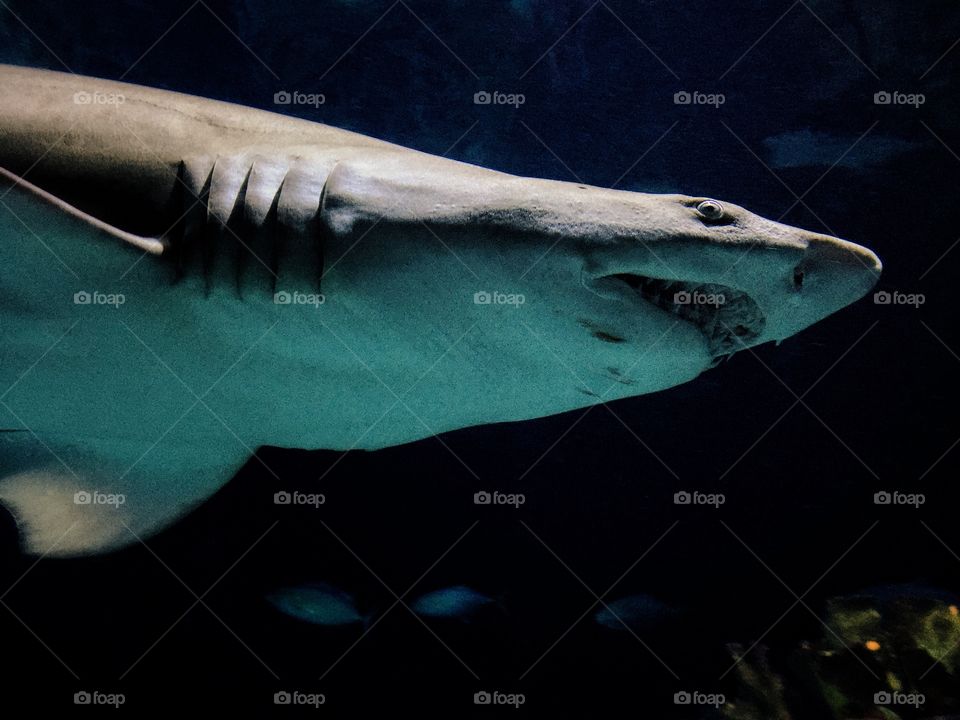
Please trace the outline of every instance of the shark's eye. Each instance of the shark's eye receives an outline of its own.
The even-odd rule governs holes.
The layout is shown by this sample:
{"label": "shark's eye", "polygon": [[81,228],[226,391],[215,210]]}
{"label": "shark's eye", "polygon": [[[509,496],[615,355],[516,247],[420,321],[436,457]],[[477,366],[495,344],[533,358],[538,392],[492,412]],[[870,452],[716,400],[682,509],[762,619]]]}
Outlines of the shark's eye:
{"label": "shark's eye", "polygon": [[697,205],[697,211],[704,219],[715,221],[723,218],[724,210],[722,204],[717,201],[708,199],[701,202]]}

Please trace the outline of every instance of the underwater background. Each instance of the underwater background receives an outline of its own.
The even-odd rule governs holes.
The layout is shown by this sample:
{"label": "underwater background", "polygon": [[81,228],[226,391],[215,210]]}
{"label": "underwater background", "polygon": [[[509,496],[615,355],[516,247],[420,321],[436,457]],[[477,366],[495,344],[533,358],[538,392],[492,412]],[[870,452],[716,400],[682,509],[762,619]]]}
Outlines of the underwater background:
{"label": "underwater background", "polygon": [[[673,390],[535,421],[469,429],[374,453],[262,449],[279,482],[253,460],[209,502],[145,544],[89,559],[58,560],[20,555],[15,525],[4,513],[0,545],[0,636],[4,641],[3,704],[78,713],[75,692],[123,693],[122,713],[137,715],[159,707],[357,717],[377,710],[451,716],[707,718],[960,717],[960,525],[958,519],[960,325],[958,320],[960,147],[960,7],[954,2],[608,0],[479,2],[321,0],[296,2],[4,0],[0,5],[0,60],[171,89],[291,114],[502,171],[649,192],[678,192],[730,200],[761,215],[868,245],[885,261],[877,292],[776,347],[760,346]],[[267,599],[278,589],[314,584],[353,596],[364,621],[324,627],[283,614]],[[406,607],[423,594],[460,585],[494,601],[471,617],[416,616]],[[276,707],[277,692],[323,695],[321,707]],[[281,491],[324,495],[318,506],[275,504]],[[477,504],[476,492],[523,494],[522,505]],[[624,598],[631,627],[617,627],[600,605]],[[676,503],[676,492],[712,494],[714,505]],[[277,105],[277,93],[323,98]]]}

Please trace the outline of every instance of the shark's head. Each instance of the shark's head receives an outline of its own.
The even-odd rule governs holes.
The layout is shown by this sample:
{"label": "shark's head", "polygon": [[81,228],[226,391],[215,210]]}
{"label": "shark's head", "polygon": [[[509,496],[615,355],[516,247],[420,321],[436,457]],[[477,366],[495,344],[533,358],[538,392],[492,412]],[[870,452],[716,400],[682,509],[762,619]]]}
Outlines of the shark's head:
{"label": "shark's head", "polygon": [[[882,265],[874,253],[858,244],[770,221],[734,204],[700,196],[630,194],[613,213],[618,219],[608,230],[596,232],[597,241],[584,243],[583,286],[609,303],[611,315],[626,314],[645,323],[656,317],[684,323],[687,336],[696,331],[689,344],[700,344],[708,362],[766,341],[781,341],[864,296],[876,284]],[[638,219],[632,232],[623,225],[625,211],[634,213]],[[697,356],[696,346],[684,352]]]}
{"label": "shark's head", "polygon": [[[334,220],[357,220],[359,207],[367,217],[343,241],[344,248],[371,241],[380,248],[363,263],[394,267],[401,261],[409,267],[416,252],[430,255],[417,261],[430,269],[417,288],[439,283],[450,295],[430,303],[430,308],[458,307],[467,291],[495,289],[524,296],[524,305],[508,315],[480,306],[464,313],[491,326],[485,337],[486,365],[515,367],[517,387],[510,386],[511,378],[499,376],[496,384],[512,397],[555,395],[558,370],[584,395],[622,397],[656,391],[690,380],[732,353],[766,342],[783,340],[864,296],[877,281],[882,267],[874,252],[853,243],[768,220],[726,201],[683,195],[659,195],[604,189],[562,182],[498,176],[459,177],[448,171],[441,180],[402,171],[389,180],[354,180],[342,173],[326,208]],[[404,237],[416,238],[416,245],[397,249]]]}

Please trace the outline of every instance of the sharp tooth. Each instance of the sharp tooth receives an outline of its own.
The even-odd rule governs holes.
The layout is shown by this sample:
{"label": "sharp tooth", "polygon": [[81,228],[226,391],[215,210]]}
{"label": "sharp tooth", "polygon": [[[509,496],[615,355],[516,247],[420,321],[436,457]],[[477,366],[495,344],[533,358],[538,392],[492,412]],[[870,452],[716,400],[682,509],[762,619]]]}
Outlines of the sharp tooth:
{"label": "sharp tooth", "polygon": [[720,314],[719,309],[714,313],[712,321],[709,326],[708,336],[712,337],[716,330],[718,325]]}

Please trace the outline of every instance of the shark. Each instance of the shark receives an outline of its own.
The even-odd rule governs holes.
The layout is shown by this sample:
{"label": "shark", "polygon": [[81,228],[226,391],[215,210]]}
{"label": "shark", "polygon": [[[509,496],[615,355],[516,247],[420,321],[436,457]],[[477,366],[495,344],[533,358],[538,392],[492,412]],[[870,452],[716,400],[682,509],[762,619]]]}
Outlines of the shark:
{"label": "shark", "polygon": [[208,499],[263,447],[372,451],[471,426],[528,420],[655,392],[688,382],[738,351],[791,336],[866,295],[882,272],[878,256],[856,243],[770,221],[726,200],[676,194],[649,194],[510,175],[293,117],[160,89],[26,67],[0,66],[0,501],[15,518],[24,552],[64,556],[109,552],[156,533]]}

